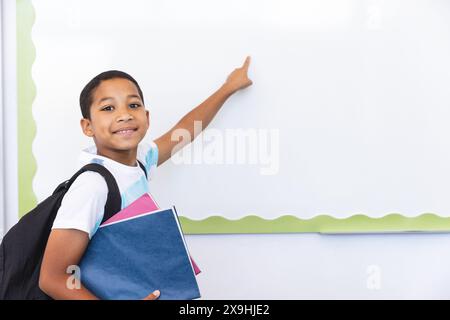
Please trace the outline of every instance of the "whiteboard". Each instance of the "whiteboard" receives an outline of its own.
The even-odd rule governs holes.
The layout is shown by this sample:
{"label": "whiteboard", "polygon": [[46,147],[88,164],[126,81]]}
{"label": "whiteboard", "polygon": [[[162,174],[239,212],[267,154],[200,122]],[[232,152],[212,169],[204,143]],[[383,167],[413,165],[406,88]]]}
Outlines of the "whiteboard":
{"label": "whiteboard", "polygon": [[70,176],[78,166],[77,158],[81,149],[93,143],[80,132],[78,97],[84,85],[95,75],[111,68],[129,72],[140,83],[151,119],[147,140],[155,139],[167,131],[184,115],[218,89],[232,70],[241,65],[246,55],[253,57],[248,74],[254,85],[230,97],[207,129],[191,144],[158,169],[151,191],[161,206],[176,206],[189,233],[260,232],[349,232],[450,231],[450,205],[447,194],[450,186],[449,111],[450,55],[450,3],[443,0],[360,1],[356,0],[208,1],[204,0],[132,1],[47,1],[33,1],[35,17],[32,33],[36,56],[31,72],[37,90],[32,109],[36,130],[33,147],[37,170],[33,178],[33,190],[38,200],[44,200],[60,181]]}

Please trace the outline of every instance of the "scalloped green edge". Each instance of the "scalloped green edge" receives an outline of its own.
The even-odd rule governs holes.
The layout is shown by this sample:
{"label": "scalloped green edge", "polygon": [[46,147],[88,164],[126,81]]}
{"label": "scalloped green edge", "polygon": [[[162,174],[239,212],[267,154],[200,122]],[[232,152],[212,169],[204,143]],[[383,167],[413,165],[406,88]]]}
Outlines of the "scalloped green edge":
{"label": "scalloped green edge", "polygon": [[[409,218],[397,213],[393,213],[380,218],[373,218],[360,214],[344,219],[334,218],[328,215],[322,215],[309,219],[303,219],[290,215],[284,215],[272,220],[264,219],[255,215],[246,216],[237,220],[232,220],[219,216],[211,216],[202,220],[194,220],[180,215],[180,221],[185,234],[220,234],[253,233],[304,233],[308,232],[329,233],[369,233],[392,232],[450,232],[450,218],[444,218],[432,213],[426,213],[416,217]],[[32,188],[32,183],[36,170],[36,161],[32,152],[32,145],[36,132],[36,127],[32,114],[32,104],[36,94],[36,89],[32,77],[31,69],[35,59],[35,48],[32,41],[31,32],[35,19],[35,11],[30,0],[16,0],[17,36],[17,67],[18,89],[18,139],[19,145],[18,150],[19,190],[19,218],[25,214],[37,205],[37,200]]]}
{"label": "scalloped green edge", "polygon": [[417,232],[448,232],[450,229],[450,218],[443,218],[431,213],[427,213],[416,217],[409,218],[397,213],[393,213],[380,218],[372,218],[361,214],[342,219],[335,218],[328,215],[320,215],[310,219],[301,219],[295,216],[289,215],[282,216],[272,220],[264,219],[255,215],[246,216],[237,220],[230,220],[220,216],[212,216],[202,220],[194,220],[181,216],[180,219],[184,233],[189,234],[230,233],[307,233],[311,232],[318,233],[352,233]]}
{"label": "scalloped green edge", "polygon": [[16,0],[16,7],[17,53],[17,108],[18,112],[17,117],[18,121],[17,126],[18,130],[17,134],[18,140],[18,196],[19,218],[23,216],[37,205],[37,199],[32,188],[32,183],[36,170],[36,161],[32,152],[32,144],[36,134],[36,127],[35,122],[32,116],[32,106],[36,93],[36,89],[33,81],[31,72],[35,57],[35,48],[31,36],[32,27],[35,20],[35,11],[30,0]]}

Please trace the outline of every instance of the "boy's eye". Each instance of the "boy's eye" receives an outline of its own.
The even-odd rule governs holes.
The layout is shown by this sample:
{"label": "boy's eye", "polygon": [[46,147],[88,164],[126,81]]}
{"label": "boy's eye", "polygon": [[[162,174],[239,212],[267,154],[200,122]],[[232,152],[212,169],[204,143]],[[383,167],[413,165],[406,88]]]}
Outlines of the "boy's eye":
{"label": "boy's eye", "polygon": [[111,111],[113,107],[111,106],[107,106],[101,109],[103,111]]}
{"label": "boy's eye", "polygon": [[135,103],[128,105],[133,108],[137,108],[141,106],[139,105],[141,104]]}

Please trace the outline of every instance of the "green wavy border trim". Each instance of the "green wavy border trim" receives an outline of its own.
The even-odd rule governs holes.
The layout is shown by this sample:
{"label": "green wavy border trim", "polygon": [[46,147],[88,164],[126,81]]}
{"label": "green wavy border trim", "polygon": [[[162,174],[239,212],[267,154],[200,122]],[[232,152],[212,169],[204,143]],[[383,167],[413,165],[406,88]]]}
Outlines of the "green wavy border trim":
{"label": "green wavy border trim", "polygon": [[32,144],[36,134],[36,127],[35,122],[32,116],[32,104],[36,95],[36,88],[33,81],[31,71],[36,55],[31,33],[35,18],[35,11],[30,0],[16,0],[16,7],[17,57],[17,100],[18,112],[17,116],[18,122],[17,126],[18,130],[17,134],[18,140],[18,178],[19,218],[35,207],[37,204],[37,199],[32,188],[32,183],[36,170],[36,161],[32,152]]}
{"label": "green wavy border trim", "polygon": [[[301,219],[292,215],[284,215],[272,220],[264,219],[255,215],[249,215],[237,220],[232,220],[219,216],[211,216],[202,220],[194,220],[180,215],[180,220],[183,230],[187,234],[208,234],[265,233],[369,233],[396,232],[450,232],[450,218],[444,218],[432,213],[425,213],[417,217],[409,218],[397,213],[393,213],[380,218],[371,218],[362,214],[355,215],[345,219],[337,219],[325,214],[309,219]],[[31,0],[16,0],[17,38],[17,69],[18,91],[18,129],[19,209],[19,218],[37,205],[37,199],[32,188],[32,183],[36,170],[36,161],[32,152],[32,144],[36,134],[36,125],[32,115],[32,104],[36,94],[36,88],[32,78],[31,70],[36,56],[35,48],[32,41],[31,33],[35,18],[35,12]]]}
{"label": "green wavy border trim", "polygon": [[409,218],[397,213],[393,213],[379,218],[373,218],[360,214],[343,219],[334,218],[328,215],[320,215],[310,219],[301,219],[295,216],[287,215],[271,220],[265,219],[255,215],[246,216],[237,220],[230,220],[220,216],[212,216],[202,220],[195,220],[182,216],[180,218],[184,234],[203,234],[214,233],[218,234],[241,233],[325,233],[382,233],[411,232],[446,232],[450,231],[450,218],[443,218],[431,213],[426,213],[416,217]]}

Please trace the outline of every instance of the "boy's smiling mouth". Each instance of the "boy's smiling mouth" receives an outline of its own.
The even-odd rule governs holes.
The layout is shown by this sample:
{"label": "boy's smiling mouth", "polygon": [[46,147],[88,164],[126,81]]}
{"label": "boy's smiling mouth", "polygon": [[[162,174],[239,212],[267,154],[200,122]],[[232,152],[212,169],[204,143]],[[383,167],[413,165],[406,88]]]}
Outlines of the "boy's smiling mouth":
{"label": "boy's smiling mouth", "polygon": [[127,136],[131,135],[138,130],[137,129],[136,127],[126,127],[112,132],[114,133],[112,134],[117,134],[125,136]]}

